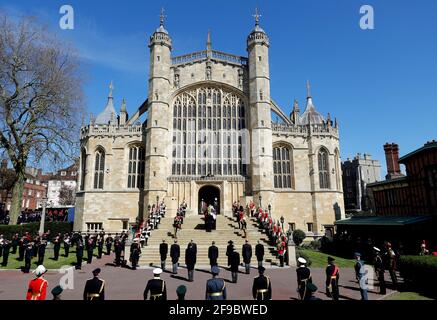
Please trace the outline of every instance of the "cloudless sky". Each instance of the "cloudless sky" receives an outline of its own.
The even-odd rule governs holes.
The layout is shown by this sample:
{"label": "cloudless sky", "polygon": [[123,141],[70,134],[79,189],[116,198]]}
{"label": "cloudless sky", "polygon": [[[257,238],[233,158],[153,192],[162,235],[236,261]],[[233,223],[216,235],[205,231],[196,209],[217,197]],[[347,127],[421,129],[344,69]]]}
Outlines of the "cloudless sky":
{"label": "cloudless sky", "polygon": [[[401,156],[419,147],[429,140],[437,138],[437,0],[408,1],[404,0],[232,0],[210,1],[203,0],[107,1],[82,1],[0,0],[0,9],[7,10],[11,16],[35,15],[63,40],[77,48],[87,75],[84,87],[88,112],[96,114],[104,108],[107,98],[109,81],[114,80],[114,94],[117,111],[120,106],[122,97],[126,97],[128,113],[132,114],[147,97],[147,86],[149,59],[148,38],[158,26],[160,8],[165,7],[167,17],[165,25],[173,40],[173,56],[205,49],[207,30],[211,29],[213,49],[246,56],[246,37],[254,27],[253,12],[257,5],[261,11],[261,25],[270,37],[271,98],[289,115],[294,98],[298,99],[302,113],[305,105],[307,79],[311,81],[314,104],[323,115],[330,114],[338,119],[340,127],[342,161],[359,153],[367,153],[380,160],[385,174],[384,142],[399,143]],[[75,17],[75,30],[61,30],[59,26],[59,8],[65,4],[73,5]],[[362,30],[359,26],[360,6],[371,4],[375,12],[375,30]]]}

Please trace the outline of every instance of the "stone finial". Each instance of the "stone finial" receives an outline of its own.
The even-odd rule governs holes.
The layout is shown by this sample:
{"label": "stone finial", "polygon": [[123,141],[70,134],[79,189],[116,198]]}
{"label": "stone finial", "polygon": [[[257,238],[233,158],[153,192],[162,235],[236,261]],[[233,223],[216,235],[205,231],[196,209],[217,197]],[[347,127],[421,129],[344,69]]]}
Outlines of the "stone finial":
{"label": "stone finial", "polygon": [[109,92],[109,96],[107,97],[112,98],[113,96],[113,91],[114,87],[113,85],[113,81],[111,80],[109,87],[110,91]]}
{"label": "stone finial", "polygon": [[161,8],[160,19],[160,26],[164,26],[165,19],[167,16],[165,15],[165,11],[163,7]]}
{"label": "stone finial", "polygon": [[126,112],[126,102],[124,97],[122,100],[121,110],[120,108],[121,112]]}
{"label": "stone finial", "polygon": [[307,88],[307,98],[311,98],[311,87],[310,82],[311,81],[307,80],[307,86],[306,84]]}
{"label": "stone finial", "polygon": [[257,6],[255,9],[255,14],[253,16],[255,19],[255,25],[258,26],[259,26],[260,19],[261,15],[259,11],[259,9]]}
{"label": "stone finial", "polygon": [[207,42],[207,50],[209,53],[212,49],[211,33],[210,29],[209,31],[208,29]]}

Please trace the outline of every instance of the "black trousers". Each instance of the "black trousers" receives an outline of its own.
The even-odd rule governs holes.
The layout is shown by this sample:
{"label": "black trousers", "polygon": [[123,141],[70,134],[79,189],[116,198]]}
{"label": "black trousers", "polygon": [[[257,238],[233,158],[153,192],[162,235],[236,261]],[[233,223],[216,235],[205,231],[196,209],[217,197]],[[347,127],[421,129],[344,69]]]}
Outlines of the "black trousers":
{"label": "black trousers", "polygon": [[77,256],[77,262],[75,268],[77,269],[81,269],[83,257],[81,256]]}
{"label": "black trousers", "polygon": [[7,266],[8,262],[9,252],[3,252],[3,259],[2,266]]}
{"label": "black trousers", "polygon": [[87,263],[90,264],[92,263],[93,251],[94,250],[90,249],[87,251]]}
{"label": "black trousers", "polygon": [[24,258],[24,248],[25,247],[21,246],[19,248],[19,259],[21,262]]}
{"label": "black trousers", "polygon": [[69,245],[65,245],[64,247],[65,257],[68,257],[69,255],[69,250],[70,246]]}
{"label": "black trousers", "polygon": [[106,255],[110,255],[111,253],[111,245],[106,245],[106,251],[107,249]]}
{"label": "black trousers", "polygon": [[16,244],[12,246],[12,252],[10,253],[15,254],[16,254],[17,250],[17,246],[19,245]]}
{"label": "black trousers", "polygon": [[25,266],[23,271],[26,273],[29,273],[31,265],[31,259],[25,259]]}
{"label": "black trousers", "polygon": [[54,259],[57,260],[59,259],[59,255],[60,247],[56,246],[54,248]]}
{"label": "black trousers", "polygon": [[98,250],[98,258],[101,259],[102,257],[103,251],[103,247],[100,247],[99,245]]}
{"label": "black trousers", "polygon": [[378,271],[377,270],[379,284],[380,288],[380,294],[386,295],[386,285],[385,281],[384,272]]}
{"label": "black trousers", "polygon": [[44,261],[44,255],[39,255],[38,258],[38,265],[43,265]]}

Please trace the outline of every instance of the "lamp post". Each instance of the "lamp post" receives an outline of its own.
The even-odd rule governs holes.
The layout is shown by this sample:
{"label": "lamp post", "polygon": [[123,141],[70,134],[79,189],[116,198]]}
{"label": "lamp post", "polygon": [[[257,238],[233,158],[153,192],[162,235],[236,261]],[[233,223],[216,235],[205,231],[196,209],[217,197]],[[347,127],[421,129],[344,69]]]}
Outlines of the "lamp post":
{"label": "lamp post", "polygon": [[262,198],[261,193],[259,196],[259,201],[261,209],[262,207]]}
{"label": "lamp post", "polygon": [[284,230],[284,220],[285,220],[283,216],[281,216],[280,220],[281,222],[283,232]]}
{"label": "lamp post", "polygon": [[45,196],[42,200],[42,211],[40,223],[39,234],[40,238],[44,233],[45,215],[45,214],[47,202],[48,199]]}

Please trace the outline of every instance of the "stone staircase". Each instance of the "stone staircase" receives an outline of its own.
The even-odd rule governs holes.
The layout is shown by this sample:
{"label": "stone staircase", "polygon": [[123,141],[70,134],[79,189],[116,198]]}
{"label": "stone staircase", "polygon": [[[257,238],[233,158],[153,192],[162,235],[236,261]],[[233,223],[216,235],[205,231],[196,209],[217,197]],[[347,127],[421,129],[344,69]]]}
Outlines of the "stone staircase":
{"label": "stone staircase", "polygon": [[[218,214],[216,224],[216,229],[209,232],[204,231],[204,222],[201,216],[187,216],[184,220],[181,230],[178,231],[177,236],[178,243],[181,248],[181,256],[179,260],[180,265],[185,265],[185,250],[191,239],[197,244],[197,261],[196,266],[209,266],[208,249],[213,240],[219,250],[219,257],[218,262],[220,266],[227,266],[226,248],[229,240],[233,241],[242,261],[241,252],[242,246],[246,240],[243,236],[243,231],[238,229],[238,224],[234,219]],[[164,238],[168,244],[170,254],[170,246],[174,243],[173,228],[173,218],[167,217],[161,219],[161,223],[158,228],[152,231],[151,236],[148,241],[148,246],[143,246],[141,257],[139,263],[140,267],[160,266],[159,246]],[[253,253],[252,260],[252,265],[256,265],[255,246],[258,240],[263,244],[265,249],[264,262],[265,266],[274,265],[279,265],[279,260],[276,255],[276,249],[268,245],[268,237],[258,229],[257,222],[253,219],[249,219],[247,225],[247,238],[252,246]],[[166,268],[171,268],[171,260],[169,254],[166,263]]]}

